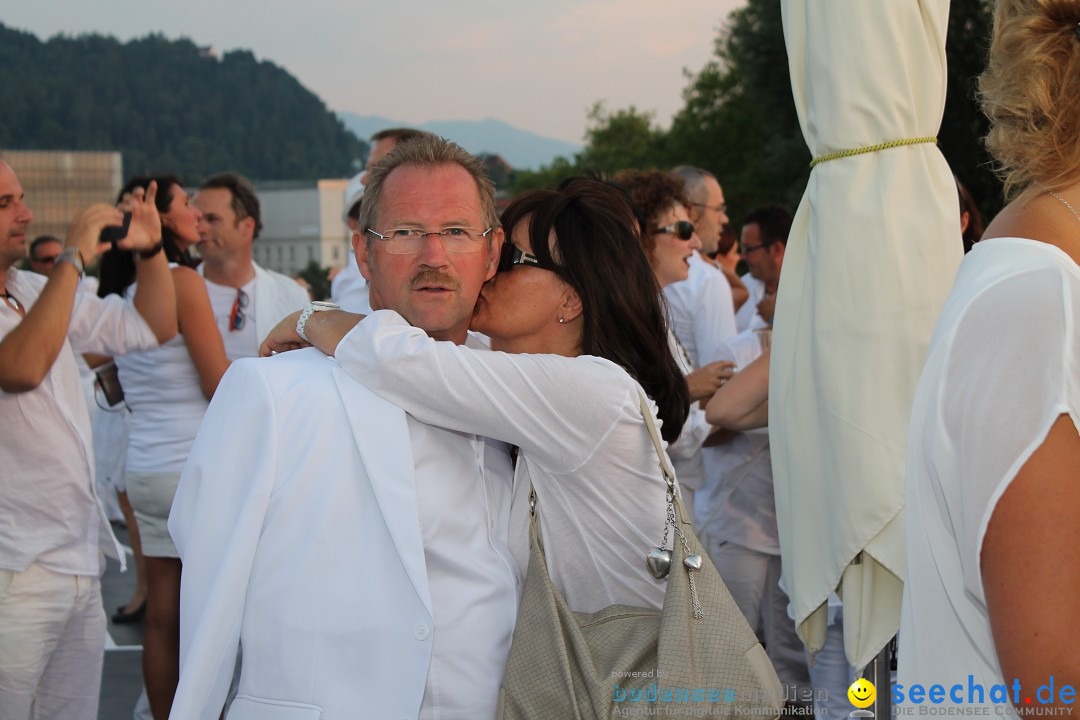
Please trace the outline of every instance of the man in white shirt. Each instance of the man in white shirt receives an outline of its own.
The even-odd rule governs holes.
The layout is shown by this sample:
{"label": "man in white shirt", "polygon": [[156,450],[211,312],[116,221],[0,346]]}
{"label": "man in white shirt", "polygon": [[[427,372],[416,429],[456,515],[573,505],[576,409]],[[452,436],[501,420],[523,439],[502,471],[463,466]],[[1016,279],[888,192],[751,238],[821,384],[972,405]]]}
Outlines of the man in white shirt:
{"label": "man in white shirt", "polygon": [[687,280],[669,285],[664,290],[670,310],[673,330],[689,355],[692,364],[696,369],[718,359],[722,343],[736,333],[735,317],[731,286],[724,274],[707,256],[717,251],[723,225],[727,222],[726,205],[721,187],[715,177],[707,171],[686,166],[679,166],[672,173],[684,180],[686,194],[690,203],[689,214],[702,245],[702,253],[695,252],[690,261],[690,270]]}
{"label": "man in white shirt", "polygon": [[[376,133],[370,137],[371,144],[365,170],[352,178],[346,188],[343,220],[349,231],[350,235],[356,231],[364,188],[368,174],[398,143],[422,136],[426,132],[409,128],[389,128]],[[334,278],[331,284],[331,300],[349,312],[368,314],[372,310],[369,300],[369,290],[367,282],[360,272],[356,262],[354,254],[350,252],[342,269]]]}
{"label": "man in white shirt", "polygon": [[[803,648],[787,610],[789,598],[779,586],[781,564],[768,433],[766,429],[720,435],[721,444],[708,448],[710,473],[700,492],[696,520],[706,533],[708,552],[733,597],[751,626],[761,631],[770,658],[782,682],[805,687],[810,681]],[[774,297],[784,256],[783,250],[792,221],[791,213],[779,205],[757,208],[746,215],[742,233],[743,255],[752,272],[745,277],[752,297],[743,307],[767,312],[769,321],[754,315],[750,327],[728,341],[723,353],[742,368],[762,354],[761,342],[753,330],[772,324],[772,302],[763,300],[761,291],[770,288]]]}
{"label": "man in white shirt", "polygon": [[161,246],[161,226],[151,191],[144,200],[141,189],[131,203],[133,218],[127,235],[117,246],[134,252],[138,286],[133,303],[76,292],[85,265],[103,249],[98,240],[102,228],[122,223],[121,211],[105,205],[93,205],[73,220],[49,278],[13,268],[26,254],[26,231],[32,219],[14,170],[0,159],[0,369],[0,691],[0,718],[7,720],[49,719],[96,720],[105,640],[105,618],[100,592],[103,552],[124,561],[94,488],[94,462],[89,414],[76,367],[75,352],[115,354],[152,348],[176,334],[176,305],[171,277]]}
{"label": "man in white shirt", "polygon": [[[234,363],[218,387],[178,488],[169,526],[184,563],[181,603],[181,675],[171,717],[217,719],[226,696],[238,647],[243,647],[242,671],[228,718],[440,718],[450,720],[493,717],[515,619],[520,576],[507,547],[511,478],[509,455],[503,443],[422,424],[349,378],[333,359],[311,349]],[[494,274],[503,238],[494,209],[493,186],[478,160],[450,142],[431,136],[401,143],[372,174],[353,241],[376,308],[391,308],[436,339],[463,343],[481,285]],[[315,307],[308,307],[297,326],[299,335]]]}
{"label": "man in white shirt", "polygon": [[743,304],[735,317],[740,331],[750,328],[768,327],[772,325],[776,294],[785,253],[787,240],[793,220],[791,212],[778,204],[753,209],[744,219],[741,238],[742,256],[750,271],[741,277],[750,292],[750,299]]}
{"label": "man in white shirt", "polygon": [[[702,253],[695,251],[691,258],[688,279],[664,287],[671,320],[671,328],[685,353],[690,369],[704,373],[707,366],[716,361],[729,359],[720,355],[724,342],[736,333],[731,286],[722,271],[708,258],[708,254],[716,252],[723,226],[728,220],[723,192],[714,175],[703,169],[680,165],[671,172],[683,181],[685,194],[689,203],[688,212],[702,246]],[[672,448],[671,453],[687,510],[693,515],[696,492],[702,487],[709,469],[709,449],[700,447],[711,430],[704,418],[704,412],[695,404],[691,409],[688,425],[695,429]],[[695,375],[688,375],[692,390]],[[702,542],[707,539],[699,532]]]}
{"label": "man in white shirt", "polygon": [[200,211],[198,251],[204,260],[199,269],[205,278],[213,312],[223,338],[227,357],[231,360],[257,356],[259,344],[272,327],[288,314],[302,308],[308,301],[307,292],[290,277],[262,268],[253,261],[252,246],[262,227],[259,199],[251,182],[237,174],[225,172],[213,176],[203,182],[193,200]]}

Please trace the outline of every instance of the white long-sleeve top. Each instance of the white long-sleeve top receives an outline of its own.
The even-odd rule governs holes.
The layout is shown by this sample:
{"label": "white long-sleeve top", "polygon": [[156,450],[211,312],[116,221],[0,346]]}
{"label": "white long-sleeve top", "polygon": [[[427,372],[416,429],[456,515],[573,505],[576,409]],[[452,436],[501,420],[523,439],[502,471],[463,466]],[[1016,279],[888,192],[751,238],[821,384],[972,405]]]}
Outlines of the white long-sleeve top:
{"label": "white long-sleeve top", "polygon": [[[35,563],[52,572],[73,575],[98,575],[105,567],[100,551],[124,561],[95,489],[91,423],[74,353],[117,354],[157,347],[156,337],[133,306],[115,295],[104,299],[82,292],[76,294],[67,335],[58,357],[40,385],[29,392],[10,394],[0,392],[0,569],[21,572]],[[29,310],[38,299],[49,278],[11,268],[6,277],[6,288]],[[0,303],[0,339],[16,328],[23,319],[5,303]]]}
{"label": "white long-sleeve top", "polygon": [[377,311],[363,320],[339,343],[335,354],[346,372],[380,396],[427,424],[499,439],[519,447],[510,520],[510,550],[521,568],[528,567],[529,489],[535,487],[540,531],[552,580],[574,611],[592,612],[615,603],[662,607],[666,583],[653,579],[645,564],[646,553],[661,542],[666,514],[665,484],[653,444],[639,407],[640,385],[620,366],[598,357],[512,354],[485,351],[434,340],[392,311]]}

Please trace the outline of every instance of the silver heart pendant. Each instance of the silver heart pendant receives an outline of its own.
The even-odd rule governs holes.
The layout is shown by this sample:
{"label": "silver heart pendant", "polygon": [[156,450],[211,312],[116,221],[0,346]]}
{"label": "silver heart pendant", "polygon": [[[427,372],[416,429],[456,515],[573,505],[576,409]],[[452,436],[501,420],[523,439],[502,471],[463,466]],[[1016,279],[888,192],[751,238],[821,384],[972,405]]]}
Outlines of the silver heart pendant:
{"label": "silver heart pendant", "polygon": [[684,558],[684,565],[692,571],[698,571],[702,568],[703,561],[701,556],[697,554],[690,554]]}
{"label": "silver heart pendant", "polygon": [[657,547],[650,550],[646,558],[646,563],[652,575],[657,579],[663,579],[669,574],[672,558],[672,551],[663,548]]}

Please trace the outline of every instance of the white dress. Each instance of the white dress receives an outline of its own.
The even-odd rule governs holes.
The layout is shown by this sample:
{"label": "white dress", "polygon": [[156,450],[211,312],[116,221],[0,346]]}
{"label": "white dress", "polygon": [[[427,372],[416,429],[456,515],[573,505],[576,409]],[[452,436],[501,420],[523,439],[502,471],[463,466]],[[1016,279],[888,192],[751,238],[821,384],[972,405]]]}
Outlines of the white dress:
{"label": "white dress", "polygon": [[529,487],[535,487],[541,534],[551,577],[573,611],[592,612],[615,603],[661,608],[667,583],[655,580],[647,570],[645,556],[662,538],[666,512],[665,486],[654,447],[639,408],[640,385],[619,366],[599,357],[513,354],[477,350],[431,339],[423,330],[408,325],[395,311],[377,311],[363,320],[338,345],[335,356],[350,376],[424,423],[499,439],[519,447],[509,531],[510,549],[521,569],[528,567]]}
{"label": "white dress", "polygon": [[[114,357],[130,414],[125,472],[125,481],[128,498],[139,525],[143,554],[149,557],[179,557],[166,526],[178,482],[208,405],[202,392],[197,371],[188,351],[183,334],[177,334],[158,348]],[[129,298],[133,296],[135,284],[126,292]]]}
{"label": "white dress", "polygon": [[980,568],[981,547],[990,518],[1000,497],[1059,416],[1066,413],[1080,429],[1080,269],[1065,252],[1048,244],[1025,239],[1001,238],[980,242],[964,260],[936,328],[914,402],[910,428],[906,480],[907,573],[899,643],[899,678],[904,694],[911,685],[963,685],[962,698],[967,701],[968,675],[987,690],[1004,681],[993,643]]}

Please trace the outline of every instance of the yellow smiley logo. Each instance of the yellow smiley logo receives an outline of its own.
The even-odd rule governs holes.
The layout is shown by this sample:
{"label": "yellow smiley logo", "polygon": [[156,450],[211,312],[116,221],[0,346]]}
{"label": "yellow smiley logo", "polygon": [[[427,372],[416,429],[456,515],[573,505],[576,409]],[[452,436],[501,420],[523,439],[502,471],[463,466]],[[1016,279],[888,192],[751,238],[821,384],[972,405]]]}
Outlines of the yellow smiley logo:
{"label": "yellow smiley logo", "polygon": [[848,697],[851,704],[858,708],[867,708],[874,702],[876,695],[876,690],[874,685],[864,678],[860,678],[851,685],[848,690]]}

